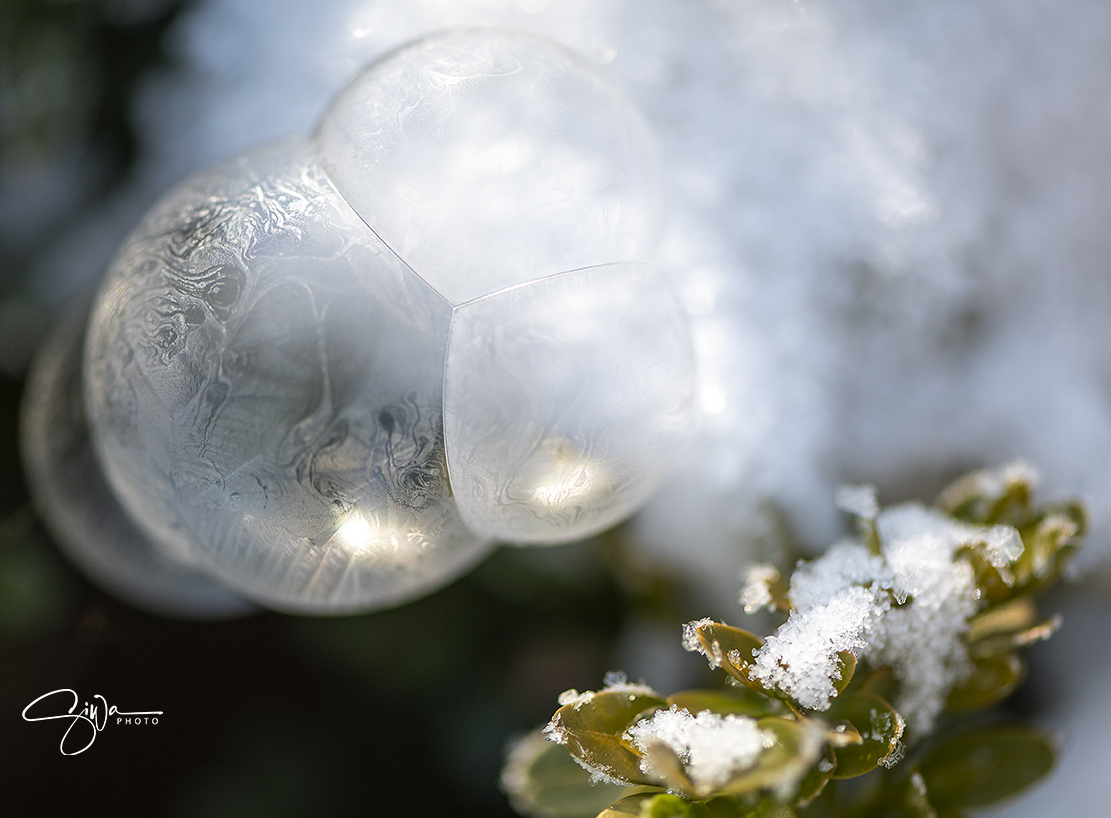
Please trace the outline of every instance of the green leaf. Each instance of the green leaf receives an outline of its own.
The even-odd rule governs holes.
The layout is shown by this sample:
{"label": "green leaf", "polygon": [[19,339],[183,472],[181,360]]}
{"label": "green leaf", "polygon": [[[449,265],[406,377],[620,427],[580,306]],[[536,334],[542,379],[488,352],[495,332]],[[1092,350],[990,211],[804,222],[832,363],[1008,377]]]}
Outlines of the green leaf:
{"label": "green leaf", "polygon": [[564,746],[547,740],[537,731],[527,736],[514,748],[502,777],[502,784],[509,794],[512,805],[517,812],[536,818],[592,818],[607,806],[630,792],[628,788],[603,783],[595,784],[591,782],[590,774],[578,764]]}
{"label": "green leaf", "polygon": [[621,736],[640,716],[667,705],[666,701],[657,695],[628,688],[617,687],[586,695],[559,708],[552,720],[551,731],[566,748],[590,769],[599,771],[616,780],[634,784],[656,784],[640,770],[640,758]]}
{"label": "green leaf", "polygon": [[759,692],[768,693],[773,692],[749,677],[749,669],[754,664],[753,653],[764,645],[763,640],[748,631],[706,620],[694,625],[694,631],[702,651],[710,661],[712,666],[720,666],[731,676],[743,685]]}
{"label": "green leaf", "polygon": [[836,757],[832,747],[827,745],[819,762],[811,767],[810,771],[801,779],[796,796],[796,801],[799,806],[806,806],[821,794],[833,776],[836,765]]}
{"label": "green leaf", "polygon": [[838,659],[838,674],[833,681],[833,685],[837,695],[840,695],[846,688],[852,680],[857,664],[856,658],[850,651],[839,651],[837,655]]}
{"label": "green leaf", "polygon": [[863,683],[862,692],[874,694],[888,701],[894,697],[898,687],[898,682],[895,678],[892,668],[885,666],[871,672]]}
{"label": "green leaf", "polygon": [[950,691],[945,708],[960,712],[969,712],[987,707],[1006,697],[1018,686],[1025,674],[1025,665],[1020,657],[1012,652],[1000,655],[971,656],[972,666],[972,673],[964,683]]}
{"label": "green leaf", "polygon": [[1053,766],[1054,752],[1052,744],[1044,734],[1029,726],[1013,724],[996,724],[970,730],[935,744],[919,766],[931,801],[940,812],[961,807],[977,807],[991,804],[1020,792],[1044,776]]}
{"label": "green leaf", "polygon": [[1015,578],[1009,569],[1000,570],[985,556],[979,548],[980,543],[958,549],[957,555],[967,559],[973,570],[977,588],[983,600],[989,604],[994,605],[1004,602],[1014,594]]}
{"label": "green leaf", "polygon": [[779,700],[747,687],[734,687],[723,690],[710,690],[700,689],[677,692],[667,697],[667,704],[676,705],[694,714],[707,710],[723,715],[732,714],[759,717],[783,714],[785,710]]}
{"label": "green leaf", "polygon": [[1023,595],[1001,604],[990,607],[969,620],[965,641],[970,644],[994,636],[1022,631],[1034,625],[1037,621],[1037,607],[1029,595]]}
{"label": "green leaf", "polygon": [[853,725],[846,721],[840,721],[839,723],[825,731],[824,737],[828,745],[832,748],[837,748],[851,746],[860,746],[863,742],[863,737],[860,733]]}
{"label": "green leaf", "polygon": [[1077,505],[1075,512],[1071,507],[1062,507],[1062,511],[1046,514],[1033,527],[1022,531],[1024,551],[1015,564],[1016,587],[1029,591],[1041,589],[1056,581],[1064,567],[1078,549],[1078,538],[1084,524],[1083,513]]}
{"label": "green leaf", "polygon": [[[644,792],[632,794],[618,800],[598,814],[596,818],[641,818],[643,808],[649,805],[655,798],[660,797],[661,793],[657,792]],[[671,798],[675,796],[665,796]]]}
{"label": "green leaf", "polygon": [[892,764],[896,762],[903,747],[901,740],[905,724],[899,713],[883,698],[872,693],[860,692],[837,697],[824,716],[832,722],[846,721],[863,737],[860,744],[834,748],[836,767],[832,777],[837,779],[852,778],[868,772],[883,764]]}
{"label": "green leaf", "polygon": [[693,802],[673,794],[640,793],[623,798],[598,815],[597,818],[701,818],[797,818],[795,812],[788,806],[767,798],[755,807],[734,798],[722,797],[703,802]]}
{"label": "green leaf", "polygon": [[[643,804],[641,808],[641,818],[693,818],[697,813],[692,812],[692,808],[699,806],[681,797],[670,794],[659,794]],[[699,814],[697,818],[703,818]]]}
{"label": "green leaf", "polygon": [[700,791],[687,774],[682,761],[671,747],[659,742],[648,745],[644,754],[646,765],[657,779],[654,783],[663,783],[669,791],[681,793],[689,798],[698,799],[704,798],[713,793]]}
{"label": "green leaf", "polygon": [[1001,467],[976,471],[961,477],[944,489],[935,502],[935,506],[956,518],[970,522],[984,525],[1005,524],[1020,525],[1029,518],[1033,486],[1029,469],[1009,464]]}
{"label": "green leaf", "polygon": [[993,656],[999,656],[1020,648],[1026,647],[1038,641],[1046,640],[1052,636],[1060,626],[1063,620],[1060,613],[1052,617],[1022,631],[991,636],[969,645],[970,654],[974,657]]}
{"label": "green leaf", "polygon": [[920,772],[916,769],[903,783],[898,792],[897,799],[901,804],[903,814],[908,818],[938,818],[938,814],[929,799],[925,781]]}
{"label": "green leaf", "polygon": [[[744,818],[797,818],[797,814],[790,805],[771,798],[767,798],[754,808],[746,812],[739,813]],[[719,801],[724,801],[728,799],[719,799],[709,802],[710,807]],[[720,818],[729,818],[728,814],[721,813]],[[713,818],[719,818],[718,813],[712,813]]]}

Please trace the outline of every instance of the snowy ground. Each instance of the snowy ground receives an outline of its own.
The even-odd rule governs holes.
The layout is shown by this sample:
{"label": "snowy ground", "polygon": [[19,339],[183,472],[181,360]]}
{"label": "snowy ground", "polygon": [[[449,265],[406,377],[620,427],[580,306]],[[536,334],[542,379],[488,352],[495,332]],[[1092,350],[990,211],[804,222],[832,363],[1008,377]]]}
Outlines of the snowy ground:
{"label": "snowy ground", "polygon": [[[268,139],[310,129],[326,101],[364,64],[407,39],[444,27],[490,24],[543,33],[577,49],[625,84],[656,132],[665,167],[670,221],[660,258],[693,318],[699,359],[699,427],[669,482],[639,519],[640,546],[657,558],[693,566],[708,589],[707,614],[736,619],[737,572],[755,554],[763,557],[779,509],[797,537],[813,551],[833,541],[843,524],[832,503],[834,488],[844,482],[874,482],[884,503],[935,490],[959,469],[1023,457],[1040,468],[1048,494],[1085,496],[1095,517],[1088,563],[1106,551],[1111,527],[1111,303],[1111,193],[1111,6],[1101,0],[905,0],[897,5],[881,0],[409,0],[206,0],[181,19],[173,35],[179,66],[150,80],[138,111],[147,151],[131,185],[97,216],[40,260],[39,291],[56,308],[95,277],[130,224],[167,185],[213,160]],[[1063,772],[1029,801],[1010,808],[1006,815],[1040,814],[1031,804],[1095,802],[1101,781],[1068,779]],[[1060,713],[1070,748],[1107,753],[1100,720]],[[1098,604],[1081,616],[1096,635],[1107,618]],[[1066,625],[1058,649],[1085,650]],[[1076,709],[1099,685],[1075,682]]]}

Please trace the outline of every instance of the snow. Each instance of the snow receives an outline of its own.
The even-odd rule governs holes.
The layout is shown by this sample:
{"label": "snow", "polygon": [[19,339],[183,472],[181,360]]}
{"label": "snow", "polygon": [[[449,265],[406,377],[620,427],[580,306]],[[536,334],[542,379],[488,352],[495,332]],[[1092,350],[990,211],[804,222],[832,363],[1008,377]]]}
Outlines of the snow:
{"label": "snow", "polygon": [[628,682],[624,673],[610,671],[604,678],[604,686],[602,691],[587,691],[580,693],[574,689],[570,689],[563,692],[558,696],[558,703],[562,706],[571,705],[576,709],[591,701],[601,692],[613,692],[626,693],[631,696],[660,696],[656,691],[646,685]]}
{"label": "snow", "polygon": [[704,626],[714,624],[713,620],[708,617],[703,619],[687,623],[683,628],[682,645],[685,651],[701,653],[706,656],[712,668],[720,667],[725,658],[717,641],[713,642],[708,649],[702,645],[698,635],[698,630]]}
{"label": "snow", "polygon": [[895,586],[895,577],[882,556],[871,554],[865,546],[858,541],[845,539],[834,544],[822,558],[811,562],[801,562],[792,575],[790,586],[790,597],[793,607],[803,610],[828,604],[834,596],[850,585],[863,585],[871,583],[880,588],[892,590]]}
{"label": "snow", "polygon": [[[753,718],[731,714],[723,716],[707,710],[694,715],[675,705],[668,709],[656,711],[651,717],[640,720],[626,731],[626,738],[643,754],[647,754],[654,744],[664,744],[683,762],[685,771],[699,792],[709,793],[727,782],[735,774],[753,766],[765,746],[766,738]],[[642,770],[651,775],[661,776],[653,766],[650,754],[641,763]]]}
{"label": "snow", "polygon": [[775,603],[769,586],[780,580],[779,571],[772,566],[764,564],[755,564],[748,569],[745,580],[738,598],[746,613],[753,613],[764,608],[772,609]]}
{"label": "snow", "polygon": [[833,596],[828,603],[793,613],[785,624],[754,654],[756,661],[751,673],[752,677],[770,687],[776,687],[788,693],[802,706],[817,710],[826,710],[835,694],[834,682],[840,678],[838,651],[848,651],[858,656],[869,646],[864,637],[870,626],[885,610],[886,598],[876,590],[853,585],[845,588]]}
{"label": "snow", "polygon": [[1020,535],[1012,526],[992,526],[984,535],[985,552],[993,566],[998,569],[1005,569],[1017,560],[1024,550]]}
{"label": "snow", "polygon": [[879,511],[876,487],[871,485],[859,485],[857,486],[843,486],[838,489],[835,498],[835,505],[840,509],[852,514],[862,520],[871,521],[875,519]]}
{"label": "snow", "polygon": [[883,555],[872,555],[863,543],[844,539],[815,561],[801,563],[791,579],[791,600],[794,608],[787,622],[757,651],[752,677],[787,693],[805,707],[822,711],[829,707],[839,675],[838,651],[848,651],[876,666],[890,665],[902,685],[895,705],[917,736],[930,732],[951,687],[966,678],[971,666],[962,638],[970,618],[980,609],[972,566],[957,553],[964,544],[983,541],[1004,569],[1023,553],[1018,533],[1007,525],[987,528],[963,524],[921,504],[909,503],[887,508],[876,517]]}

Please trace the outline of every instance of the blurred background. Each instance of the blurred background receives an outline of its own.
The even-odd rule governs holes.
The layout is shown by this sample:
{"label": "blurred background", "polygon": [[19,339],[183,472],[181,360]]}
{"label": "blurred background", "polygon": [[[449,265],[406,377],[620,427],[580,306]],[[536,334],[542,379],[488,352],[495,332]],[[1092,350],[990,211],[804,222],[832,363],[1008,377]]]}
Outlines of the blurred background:
{"label": "blurred background", "polygon": [[[10,815],[98,809],[120,815],[512,815],[497,782],[506,741],[547,720],[562,689],[599,687],[604,672],[619,668],[664,690],[708,682],[702,662],[679,649],[681,622],[709,615],[755,629],[735,604],[739,572],[752,561],[823,549],[843,531],[831,497],[841,482],[874,482],[884,503],[932,495],[961,470],[1023,457],[1043,473],[1043,499],[1079,495],[1089,504],[1094,525],[1074,583],[1044,605],[1066,613],[1063,631],[1031,653],[1031,680],[1010,706],[1060,735],[1062,763],[1045,784],[998,815],[1099,814],[1111,794],[1108,689],[1111,576],[1105,566],[1111,521],[1111,230],[1111,8],[1101,0],[911,0],[895,5],[879,0],[254,0],[0,0],[0,794]],[[574,48],[625,86],[657,134],[671,219],[658,258],[691,316],[698,357],[699,422],[666,487],[630,525],[592,542],[547,549],[504,549],[444,591],[389,612],[331,620],[260,613],[227,622],[190,623],[149,615],[112,599],[77,574],[59,554],[29,503],[18,457],[17,413],[30,358],[61,314],[90,295],[116,246],[162,191],[194,170],[265,140],[309,131],[330,97],[368,61],[430,30],[486,24],[542,33]],[[36,696],[66,687],[129,710],[164,710],[158,726],[107,727],[85,754],[62,758],[59,723],[27,724],[19,714]]]}

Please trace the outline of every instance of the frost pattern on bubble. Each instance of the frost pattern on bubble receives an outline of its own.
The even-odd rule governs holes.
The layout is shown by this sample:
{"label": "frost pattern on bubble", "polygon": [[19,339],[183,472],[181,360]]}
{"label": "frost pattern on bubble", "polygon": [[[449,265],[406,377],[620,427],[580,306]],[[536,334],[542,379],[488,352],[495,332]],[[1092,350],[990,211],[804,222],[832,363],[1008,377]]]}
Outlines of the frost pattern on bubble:
{"label": "frost pattern on bubble", "polygon": [[31,493],[41,519],[65,554],[101,586],[131,603],[163,615],[197,618],[217,618],[239,615],[255,609],[250,603],[205,575],[189,569],[152,550],[115,499],[96,462],[85,418],[81,382],[81,357],[88,306],[62,321],[38,353],[31,371],[21,409],[21,447]]}
{"label": "frost pattern on bubble", "polygon": [[320,162],[336,186],[365,221],[438,291],[455,304],[545,276],[592,265],[648,257],[656,243],[660,210],[654,154],[645,124],[625,96],[590,65],[561,46],[541,38],[490,30],[467,30],[419,40],[378,62],[339,94],[323,118],[315,138]]}
{"label": "frost pattern on bubble", "polygon": [[654,268],[641,264],[617,264],[575,271],[525,284],[458,307],[453,319],[445,372],[445,424],[448,464],[457,503],[468,526],[481,534],[528,542],[558,541],[572,531],[583,537],[609,526],[635,510],[662,479],[679,445],[691,406],[690,351],[686,324]]}
{"label": "frost pattern on bubble", "polygon": [[90,320],[85,367],[87,409],[104,473],[126,511],[164,557],[207,572],[266,605],[300,611],[344,612],[396,604],[446,583],[487,551],[492,539],[556,543],[592,534],[633,512],[661,482],[690,422],[694,356],[685,317],[655,268],[629,260],[650,250],[659,206],[646,130],[622,94],[564,49],[536,38],[484,30],[434,36],[386,56],[338,96],[311,141],[292,140],[257,150],[191,178],[160,202],[121,249],[103,284]]}
{"label": "frost pattern on bubble", "polygon": [[159,205],[127,244],[110,272],[90,325],[87,365],[88,405],[102,462],[122,502],[151,539],[180,561],[205,566],[267,604],[309,610],[339,610],[395,601],[442,582],[483,553],[487,546],[460,525],[447,480],[441,425],[442,359],[452,309],[417,278],[357,220],[310,162],[303,143],[286,143],[196,177]]}

